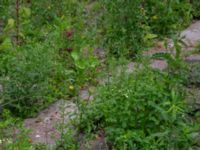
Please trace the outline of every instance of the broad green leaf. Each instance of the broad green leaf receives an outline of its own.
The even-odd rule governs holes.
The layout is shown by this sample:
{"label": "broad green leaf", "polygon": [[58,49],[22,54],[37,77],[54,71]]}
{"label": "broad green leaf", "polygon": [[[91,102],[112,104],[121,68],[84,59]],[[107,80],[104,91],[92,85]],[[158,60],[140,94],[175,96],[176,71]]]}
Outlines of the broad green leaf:
{"label": "broad green leaf", "polygon": [[71,53],[72,58],[76,61],[79,59],[79,56],[77,51],[75,51]]}
{"label": "broad green leaf", "polygon": [[147,34],[144,38],[145,40],[149,40],[152,39],[157,38],[157,35],[156,34],[152,34],[151,33]]}
{"label": "broad green leaf", "polygon": [[10,38],[6,38],[0,46],[0,50],[10,50],[12,47],[12,43]]}
{"label": "broad green leaf", "polygon": [[31,14],[31,10],[30,9],[26,7],[22,7],[20,10],[20,15],[25,18],[29,18]]}
{"label": "broad green leaf", "polygon": [[76,67],[78,67],[80,69],[85,69],[86,67],[86,63],[83,62],[85,61],[79,61],[75,62]]}
{"label": "broad green leaf", "polygon": [[15,24],[15,20],[11,18],[7,20],[9,21],[8,22],[5,28],[5,30],[12,29],[13,28]]}

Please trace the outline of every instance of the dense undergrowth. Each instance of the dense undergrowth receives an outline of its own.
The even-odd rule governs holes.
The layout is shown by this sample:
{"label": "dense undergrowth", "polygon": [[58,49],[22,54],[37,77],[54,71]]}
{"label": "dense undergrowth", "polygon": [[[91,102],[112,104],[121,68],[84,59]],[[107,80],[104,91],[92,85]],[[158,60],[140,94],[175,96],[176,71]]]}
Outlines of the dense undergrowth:
{"label": "dense undergrowth", "polygon": [[199,11],[200,2],[197,0],[192,0],[192,4],[193,10],[192,12],[195,19],[199,19],[200,17],[200,9]]}
{"label": "dense undergrowth", "polygon": [[84,112],[80,120],[79,128],[87,133],[94,133],[98,134],[102,129],[108,142],[112,141],[113,147],[117,149],[189,149],[193,143],[192,139],[193,133],[192,122],[187,117],[187,108],[185,98],[185,93],[183,88],[179,81],[174,79],[173,77],[166,73],[162,73],[158,71],[155,71],[147,67],[142,69],[137,69],[135,73],[127,74],[129,75],[123,73],[116,77],[112,77],[112,82],[107,86],[100,87],[96,100],[84,108]]}
{"label": "dense undergrowth", "polygon": [[105,35],[106,45],[112,54],[113,53],[119,56],[120,55],[135,56],[133,55],[140,52],[147,46],[151,44],[152,40],[157,37],[161,37],[164,35],[170,36],[174,34],[189,23],[191,19],[191,7],[187,1],[172,1],[174,0],[166,1],[153,0],[141,1],[142,0],[129,1],[117,0],[116,2],[108,1],[103,1],[104,6],[106,15],[104,19],[105,19],[106,36]]}
{"label": "dense undergrowth", "polygon": [[[122,57],[128,60],[138,58],[142,52],[153,46],[155,41],[176,36],[180,30],[189,25],[193,18],[198,19],[200,15],[198,8],[200,4],[199,0],[194,0],[190,2],[187,0],[171,0],[167,1],[153,0],[149,0],[145,1],[141,0],[121,0],[111,1],[101,0],[97,1],[61,0],[28,0],[24,1],[20,0],[2,0],[0,3],[0,115],[1,119],[0,128],[1,137],[0,144],[3,144],[3,148],[8,149],[15,147],[20,150],[27,149],[38,149],[31,145],[26,134],[26,129],[22,130],[20,136],[15,136],[13,142],[10,138],[12,134],[3,133],[6,131],[12,132],[13,126],[19,122],[15,117],[24,118],[34,116],[41,110],[50,104],[60,99],[69,99],[70,97],[77,96],[79,89],[92,85],[96,86],[99,70],[103,67],[107,68],[111,59],[119,62],[120,58]],[[96,99],[90,103],[80,102],[80,115],[75,122],[79,130],[87,135],[93,135],[101,131],[111,147],[114,149],[188,149],[195,145],[196,132],[194,132],[197,128],[194,122],[188,117],[184,91],[185,79],[185,69],[179,57],[172,58],[167,56],[169,65],[173,68],[164,72],[156,71],[146,66],[138,69],[135,73],[127,74],[122,73],[116,77],[114,73],[108,84],[99,88]],[[78,142],[67,134],[65,144],[61,149],[79,149]],[[192,79],[199,75],[198,71],[194,76],[190,76]],[[99,53],[103,53],[103,56],[95,56]],[[40,149],[46,149],[39,146]]]}

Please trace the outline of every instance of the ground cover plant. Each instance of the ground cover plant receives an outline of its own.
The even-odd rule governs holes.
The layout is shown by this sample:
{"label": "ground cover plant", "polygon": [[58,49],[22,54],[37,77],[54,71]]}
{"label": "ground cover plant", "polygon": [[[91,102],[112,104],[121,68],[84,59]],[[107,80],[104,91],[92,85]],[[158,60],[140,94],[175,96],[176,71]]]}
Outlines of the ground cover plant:
{"label": "ground cover plant", "polygon": [[191,139],[193,130],[192,125],[194,124],[187,117],[187,113],[186,101],[183,100],[185,96],[182,88],[183,88],[179,81],[175,80],[166,73],[157,72],[149,68],[137,69],[136,72],[128,75],[123,73],[118,76],[113,78],[111,83],[107,86],[104,86],[99,89],[99,93],[97,97],[90,105],[86,106],[80,120],[79,128],[87,133],[97,134],[102,131],[108,142],[110,142],[114,149],[169,149],[187,149],[191,148],[192,143]]}
{"label": "ground cover plant", "polygon": [[13,118],[9,110],[5,110],[1,112],[0,133],[0,148],[3,149],[9,150],[16,149],[33,149],[33,147],[30,143],[30,139],[27,135],[27,134],[29,131],[27,129],[23,128],[22,122],[20,118]]}

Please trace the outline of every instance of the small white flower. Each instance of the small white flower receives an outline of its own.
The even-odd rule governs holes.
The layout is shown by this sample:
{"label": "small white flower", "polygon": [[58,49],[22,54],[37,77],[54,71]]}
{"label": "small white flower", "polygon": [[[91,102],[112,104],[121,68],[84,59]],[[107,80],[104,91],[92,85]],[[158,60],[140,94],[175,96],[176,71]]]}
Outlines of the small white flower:
{"label": "small white flower", "polygon": [[41,136],[39,135],[34,136],[37,138],[38,138]]}

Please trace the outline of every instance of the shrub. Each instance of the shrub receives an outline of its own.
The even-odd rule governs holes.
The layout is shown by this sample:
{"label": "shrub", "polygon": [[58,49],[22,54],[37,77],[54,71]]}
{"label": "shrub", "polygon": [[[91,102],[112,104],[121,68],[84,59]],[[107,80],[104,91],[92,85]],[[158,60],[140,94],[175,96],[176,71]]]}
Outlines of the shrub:
{"label": "shrub", "polygon": [[188,25],[191,19],[191,6],[188,2],[187,0],[179,1],[172,1],[174,0],[166,1],[152,0],[148,0],[144,3],[144,7],[145,9],[148,22],[149,25],[151,29],[154,34],[163,35],[169,35],[177,32],[177,30],[179,30],[183,28],[184,26]]}
{"label": "shrub", "polygon": [[105,8],[105,15],[103,19],[105,19],[104,25],[105,27],[105,44],[109,49],[111,53],[118,56],[123,55],[132,55],[137,53],[142,50],[145,46],[145,39],[151,40],[157,36],[149,36],[153,34],[162,35],[169,35],[175,32],[180,29],[183,25],[187,25],[189,23],[191,15],[190,12],[190,4],[186,0],[182,1],[171,1],[149,0],[145,1],[137,0],[131,1],[133,0],[124,1],[126,0],[108,1],[102,0],[102,7]]}
{"label": "shrub", "polygon": [[193,16],[195,19],[199,19],[200,17],[200,8],[199,10],[200,6],[200,1],[198,0],[192,0],[192,5],[193,11],[192,9]]}
{"label": "shrub", "polygon": [[98,64],[99,64],[97,58],[93,56],[93,50],[90,46],[87,37],[80,37],[85,33],[78,32],[79,28],[76,30],[72,30],[71,26],[71,22],[67,21],[68,17],[60,19],[58,17],[54,22],[54,27],[49,27],[49,33],[43,33],[42,37],[46,37],[40,43],[38,39],[27,37],[26,41],[27,42],[15,49],[9,37],[6,36],[8,40],[0,45],[0,50],[2,47],[0,58],[0,84],[3,84],[4,93],[0,95],[4,105],[17,115],[23,117],[31,116],[58,98],[66,98],[67,96],[76,94],[76,89],[72,90],[69,89],[69,85],[77,84],[82,86],[86,81],[91,80],[95,74],[95,70]]}
{"label": "shrub", "polygon": [[1,67],[0,76],[0,82],[3,86],[3,93],[0,95],[5,107],[9,108],[15,115],[23,117],[31,116],[58,98],[66,94],[68,85],[70,78],[69,72],[62,65],[57,59],[58,54],[56,50],[48,41],[48,40],[43,43],[34,43],[22,46],[15,50],[13,49],[9,51],[3,51],[0,62],[0,69]]}
{"label": "shrub", "polygon": [[0,18],[1,21],[6,19],[10,13],[9,11],[8,13],[9,6],[10,6],[12,1],[10,0],[4,0],[0,1],[0,6],[1,12],[0,10],[1,20]]}
{"label": "shrub", "polygon": [[[73,17],[78,16],[77,12],[78,13],[81,10],[80,5],[82,2],[77,1],[79,0],[67,0],[69,1],[61,0],[56,1],[52,0],[44,0],[42,1],[38,0],[34,0],[36,1],[32,1],[30,7],[32,11],[32,22],[34,26],[39,27],[45,24],[53,23],[53,22],[57,17],[70,16],[73,18],[70,19],[74,19]],[[80,9],[77,9],[78,8]]]}
{"label": "shrub", "polygon": [[106,43],[111,52],[112,53],[118,56],[123,55],[128,55],[130,51],[131,52],[137,52],[140,48],[142,41],[143,36],[144,38],[145,32],[145,18],[144,14],[141,13],[141,4],[140,0],[130,1],[122,1],[118,0],[114,2],[110,1],[102,1],[102,3],[105,8],[105,17],[106,39]]}
{"label": "shrub", "polygon": [[185,114],[186,108],[184,99],[185,95],[180,84],[166,73],[157,72],[148,68],[141,69],[137,69],[135,73],[129,74],[122,74],[112,79],[112,82],[106,86],[101,87],[97,97],[90,105],[83,108],[83,113],[81,113],[79,128],[86,133],[96,133],[100,130],[103,130],[108,141],[112,143],[116,149],[189,149],[191,142],[192,141],[190,123]]}

